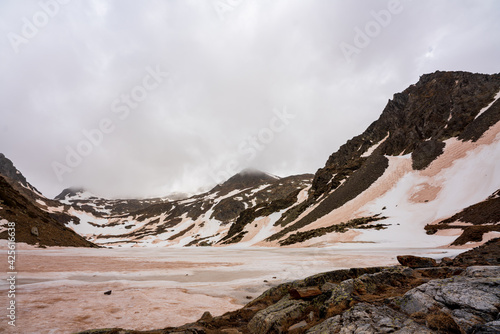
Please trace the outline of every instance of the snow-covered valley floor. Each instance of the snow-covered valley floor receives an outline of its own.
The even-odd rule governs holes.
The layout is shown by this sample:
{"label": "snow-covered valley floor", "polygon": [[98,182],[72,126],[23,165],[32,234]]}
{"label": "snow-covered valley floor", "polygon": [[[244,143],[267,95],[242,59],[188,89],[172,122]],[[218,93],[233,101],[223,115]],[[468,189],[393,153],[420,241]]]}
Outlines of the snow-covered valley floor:
{"label": "snow-covered valley floor", "polygon": [[[198,320],[205,311],[218,315],[237,309],[269,288],[283,282],[299,279],[313,274],[342,268],[361,267],[396,264],[396,256],[403,254],[423,255],[439,259],[445,256],[453,257],[466,249],[409,249],[372,247],[368,244],[350,245],[345,244],[337,247],[319,248],[163,248],[97,249],[63,248],[36,249],[26,245],[17,250],[16,273],[16,328],[8,326],[5,315],[0,325],[0,333],[69,333],[95,328],[119,327],[142,330],[175,326]],[[0,284],[0,304],[5,313],[9,300],[7,280],[3,278]],[[2,243],[2,259],[0,269],[3,277],[8,271],[6,246]],[[106,290],[112,290],[112,295],[103,295]]]}

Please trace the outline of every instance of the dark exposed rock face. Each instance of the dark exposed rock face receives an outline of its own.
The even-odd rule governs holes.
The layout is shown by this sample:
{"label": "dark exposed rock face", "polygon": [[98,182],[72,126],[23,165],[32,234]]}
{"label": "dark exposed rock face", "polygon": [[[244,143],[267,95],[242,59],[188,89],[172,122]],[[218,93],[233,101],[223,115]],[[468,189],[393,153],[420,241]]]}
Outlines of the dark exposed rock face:
{"label": "dark exposed rock face", "polygon": [[237,218],[244,209],[245,211],[245,204],[240,201],[236,200],[233,198],[227,198],[218,203],[214,208],[214,212],[212,217],[223,222],[229,222]]}
{"label": "dark exposed rock face", "polygon": [[412,153],[412,165],[413,169],[418,170],[424,169],[426,167],[436,158],[443,153],[443,150],[445,146],[445,143],[440,141],[434,140],[426,140],[417,144],[415,148]]}
{"label": "dark exposed rock face", "polygon": [[[454,245],[463,245],[469,242],[482,242],[484,233],[495,231],[500,233],[500,191],[499,189],[485,200],[476,204],[470,206],[457,213],[451,217],[441,221],[436,224],[431,224],[424,226],[428,234],[433,234],[442,229],[462,229],[463,231],[461,235],[451,244]],[[457,224],[457,222],[473,224],[469,225]]]}
{"label": "dark exposed rock face", "polygon": [[500,238],[496,238],[491,240],[480,246],[463,253],[459,254],[453,261],[453,266],[463,266],[486,265],[493,265],[500,266]]}
{"label": "dark exposed rock face", "polygon": [[310,230],[302,232],[297,232],[290,235],[285,239],[284,239],[279,242],[280,246],[283,246],[295,244],[301,242],[330,233],[334,232],[339,233],[344,233],[353,228],[360,229],[381,229],[385,228],[385,224],[377,224],[373,225],[369,223],[376,221],[386,219],[386,217],[381,217],[374,216],[368,217],[356,218],[344,223],[340,223],[325,227]]}
{"label": "dark exposed rock face", "polygon": [[448,328],[441,328],[438,321],[430,327],[436,330],[447,329],[447,332],[470,332],[473,326],[492,322],[498,319],[500,300],[500,267],[468,267],[463,276],[458,276],[446,279],[437,279],[421,285],[407,292],[398,302],[402,311],[408,315],[429,320],[436,316],[436,313],[441,314],[442,319],[448,318]]}
{"label": "dark exposed rock face", "polygon": [[[492,125],[500,120],[496,104],[500,104],[498,101],[485,113],[474,119],[481,109],[489,104],[500,87],[500,75],[487,75],[462,72],[437,72],[421,76],[419,81],[402,92],[394,95],[393,99],[389,101],[379,119],[370,125],[364,133],[350,140],[335,153],[330,156],[324,168],[316,173],[312,189],[315,196],[319,196],[329,189],[329,181],[334,173],[342,173],[346,167],[350,167],[368,148],[384,139],[388,135],[387,139],[380,145],[374,153],[389,155],[395,155],[411,153],[425,142],[435,142],[426,151],[435,153],[439,151],[438,143],[449,138],[458,136],[464,140],[476,140]],[[420,159],[417,157],[417,165],[421,165]]]}
{"label": "dark exposed rock face", "polygon": [[397,256],[397,259],[400,264],[411,268],[427,268],[436,267],[437,263],[434,259],[425,257],[421,257],[409,255],[404,255],[400,256]]}
{"label": "dark exposed rock face", "polygon": [[38,190],[32,185],[28,182],[24,176],[14,165],[12,161],[7,158],[4,154],[0,153],[0,175],[4,176],[6,181],[17,191],[21,194],[28,199],[32,200],[35,205],[40,206],[36,202],[37,199],[42,199],[53,205],[60,204],[56,202],[49,199],[44,198]]}
{"label": "dark exposed rock face", "polygon": [[6,158],[4,154],[0,153],[0,174],[9,178],[14,181],[18,182],[26,187],[28,186],[28,183],[26,179],[17,169],[12,162],[12,161],[7,158]]}
{"label": "dark exposed rock face", "polygon": [[457,137],[461,140],[470,141],[477,141],[486,130],[497,122],[500,117],[500,101],[498,100],[487,110],[489,111],[482,114],[465,128],[463,132]]}

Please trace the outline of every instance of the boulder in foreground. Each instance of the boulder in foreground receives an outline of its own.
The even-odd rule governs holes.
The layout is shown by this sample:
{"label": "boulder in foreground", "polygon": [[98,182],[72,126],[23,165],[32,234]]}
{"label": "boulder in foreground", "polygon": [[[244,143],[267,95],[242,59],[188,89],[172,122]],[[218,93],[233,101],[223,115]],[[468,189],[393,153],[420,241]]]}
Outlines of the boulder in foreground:
{"label": "boulder in foreground", "polygon": [[397,259],[400,264],[411,268],[427,268],[436,267],[437,263],[434,259],[426,257],[421,257],[410,255],[404,255],[400,256],[397,256]]}

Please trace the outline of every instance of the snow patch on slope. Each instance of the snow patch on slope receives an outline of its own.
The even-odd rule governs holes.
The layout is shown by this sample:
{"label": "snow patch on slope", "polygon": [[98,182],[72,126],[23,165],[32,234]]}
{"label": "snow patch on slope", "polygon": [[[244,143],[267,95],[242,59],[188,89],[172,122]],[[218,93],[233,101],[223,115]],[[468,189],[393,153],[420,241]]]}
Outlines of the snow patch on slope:
{"label": "snow patch on slope", "polygon": [[[500,135],[497,135],[495,140],[491,144],[479,146],[467,152],[464,157],[456,160],[448,167],[443,169],[434,176],[429,176],[423,171],[414,171],[403,176],[395,186],[383,196],[366,205],[363,209],[372,214],[381,213],[381,208],[386,207],[382,215],[390,217],[380,223],[391,224],[386,230],[366,230],[355,240],[362,241],[370,241],[385,245],[398,246],[430,247],[447,245],[454,240],[456,236],[427,235],[424,229],[424,225],[449,217],[464,208],[484,200],[500,187],[500,158]],[[426,202],[416,202],[411,199],[416,191],[421,191],[416,185],[431,185],[440,189],[435,198]],[[439,163],[439,159],[450,159],[447,153],[447,146],[457,139],[451,139],[446,142],[445,152],[433,163]]]}
{"label": "snow patch on slope", "polygon": [[495,96],[493,101],[487,106],[480,110],[478,114],[476,115],[475,119],[476,119],[483,113],[491,107],[500,97],[500,90]]}
{"label": "snow patch on slope", "polygon": [[248,233],[237,246],[246,247],[253,246],[258,243],[266,239],[278,231],[274,224],[281,216],[287,209],[285,209],[278,212],[274,212],[274,213],[266,217],[260,217],[255,220],[251,223],[244,227],[246,228],[243,230],[248,232]]}
{"label": "snow patch on slope", "polygon": [[385,138],[384,138],[380,141],[369,148],[368,149],[366,152],[361,155],[361,157],[368,157],[389,137],[390,133],[388,132]]}
{"label": "snow patch on slope", "polygon": [[92,193],[88,191],[79,191],[81,192],[77,192],[74,196],[68,197],[70,196],[67,196],[63,199],[59,202],[69,205],[73,204],[70,202],[78,200],[82,200],[97,199],[98,197]]}

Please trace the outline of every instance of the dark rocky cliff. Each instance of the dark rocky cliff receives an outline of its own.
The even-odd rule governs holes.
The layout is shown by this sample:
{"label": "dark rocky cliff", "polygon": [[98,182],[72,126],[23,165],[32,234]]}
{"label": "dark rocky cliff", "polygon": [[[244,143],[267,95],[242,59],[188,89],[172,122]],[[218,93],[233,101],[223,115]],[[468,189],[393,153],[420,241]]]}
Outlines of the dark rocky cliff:
{"label": "dark rocky cliff", "polygon": [[[413,168],[417,170],[425,168],[444,151],[444,140],[454,137],[464,141],[475,141],[491,126],[500,120],[500,100],[496,101],[492,106],[478,117],[479,112],[493,101],[496,93],[500,90],[500,74],[491,75],[462,72],[437,72],[421,76],[420,80],[389,100],[380,117],[361,134],[349,140],[329,157],[324,167],[318,170],[314,177],[308,200],[299,207],[295,207],[285,213],[279,223],[284,226],[292,222],[306,209],[319,202],[318,206],[303,218],[269,238],[269,240],[276,240],[291,232],[303,227],[339,207],[360,194],[365,190],[383,174],[388,165],[387,159],[383,156],[393,156],[411,154]],[[372,153],[368,150],[378,144]]]}
{"label": "dark rocky cliff", "polygon": [[440,153],[443,146],[442,141],[454,137],[466,140],[475,140],[491,126],[500,120],[500,102],[478,118],[474,119],[480,110],[493,101],[495,95],[500,89],[500,74],[491,75],[462,72],[438,72],[422,75],[417,83],[394,95],[393,99],[389,100],[380,117],[367,128],[364,133],[351,139],[328,158],[324,167],[316,172],[312,188],[312,196],[317,197],[336,187],[336,183],[331,181],[332,176],[354,168],[351,166],[361,166],[363,161],[360,157],[373,145],[380,142],[388,135],[387,139],[375,150],[374,154],[391,156],[411,153],[415,170],[424,168]]}

